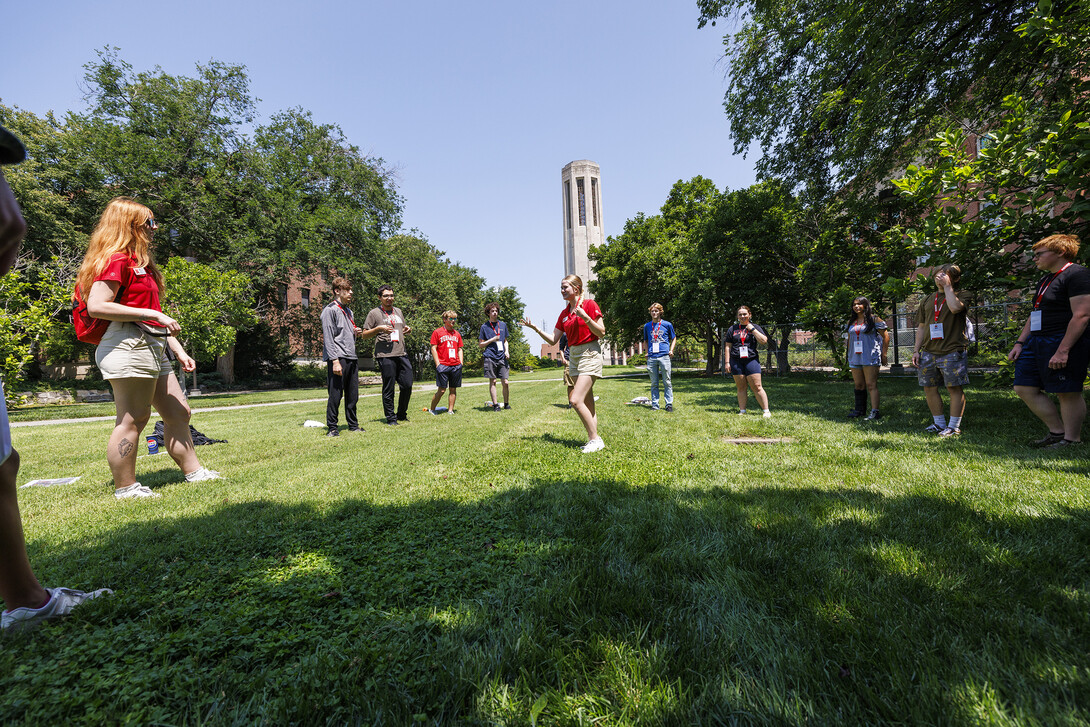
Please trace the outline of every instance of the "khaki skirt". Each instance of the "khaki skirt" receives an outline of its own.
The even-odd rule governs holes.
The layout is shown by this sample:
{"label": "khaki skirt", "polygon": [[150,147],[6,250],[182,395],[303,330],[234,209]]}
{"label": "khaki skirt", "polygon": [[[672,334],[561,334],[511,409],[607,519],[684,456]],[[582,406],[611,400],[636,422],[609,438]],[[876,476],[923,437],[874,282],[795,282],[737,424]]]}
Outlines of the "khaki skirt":
{"label": "khaki skirt", "polygon": [[589,375],[601,379],[603,372],[603,356],[598,339],[591,342],[570,347],[570,354],[569,373],[573,378],[583,375]]}
{"label": "khaki skirt", "polygon": [[145,332],[134,323],[112,321],[95,351],[95,359],[104,379],[137,378],[152,378],[156,379],[173,372],[166,356],[166,337],[154,336]]}

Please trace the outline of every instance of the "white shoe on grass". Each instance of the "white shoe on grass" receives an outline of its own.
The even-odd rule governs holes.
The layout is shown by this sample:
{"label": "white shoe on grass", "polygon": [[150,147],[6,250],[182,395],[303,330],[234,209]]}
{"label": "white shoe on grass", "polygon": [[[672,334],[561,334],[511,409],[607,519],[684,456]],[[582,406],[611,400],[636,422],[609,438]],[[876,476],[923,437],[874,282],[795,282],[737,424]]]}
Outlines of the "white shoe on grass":
{"label": "white shoe on grass", "polygon": [[587,443],[582,449],[582,453],[591,453],[603,450],[605,449],[604,441],[599,437],[598,437],[587,442]]}
{"label": "white shoe on grass", "polygon": [[770,410],[764,410],[762,414],[763,418],[771,418],[771,414]]}
{"label": "white shoe on grass", "polygon": [[153,491],[137,482],[132,485],[125,487],[115,489],[114,496],[118,499],[141,498],[159,498],[160,494]]}
{"label": "white shoe on grass", "polygon": [[90,592],[84,592],[67,588],[59,587],[46,590],[50,597],[46,604],[36,609],[25,607],[3,612],[0,618],[0,626],[3,630],[20,631],[26,631],[34,629],[46,620],[64,616],[85,601],[114,593],[109,589],[101,589]]}
{"label": "white shoe on grass", "polygon": [[210,470],[202,466],[201,468],[191,473],[185,475],[185,480],[188,482],[198,482],[202,481],[220,479],[221,477],[220,473],[215,471]]}

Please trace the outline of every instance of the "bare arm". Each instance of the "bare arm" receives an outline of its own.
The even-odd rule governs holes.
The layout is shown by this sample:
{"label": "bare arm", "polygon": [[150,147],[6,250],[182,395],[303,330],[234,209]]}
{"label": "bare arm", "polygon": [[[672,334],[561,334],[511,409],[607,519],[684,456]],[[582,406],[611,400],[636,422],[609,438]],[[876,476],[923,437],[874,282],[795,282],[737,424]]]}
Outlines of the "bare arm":
{"label": "bare arm", "polygon": [[552,336],[547,335],[527,318],[523,318],[521,322],[522,325],[530,328],[538,334],[544,341],[550,345],[555,345],[558,343],[560,336],[564,333],[559,329],[554,329]]}
{"label": "bare arm", "polygon": [[26,225],[14,196],[3,175],[0,170],[0,275],[6,274],[13,266],[17,258],[20,246],[26,232]]}
{"label": "bare arm", "polygon": [[1055,369],[1063,368],[1067,363],[1070,350],[1074,344],[1083,334],[1090,319],[1090,295],[1074,296],[1069,300],[1072,312],[1072,318],[1067,327],[1065,334],[1058,347],[1056,352],[1049,361],[1049,367]]}
{"label": "bare arm", "polygon": [[438,346],[435,344],[431,344],[431,350],[432,356],[436,366],[438,367],[440,364],[438,352]]}
{"label": "bare arm", "polygon": [[179,362],[184,372],[192,372],[196,367],[196,362],[187,354],[179,341],[172,335],[167,337],[167,344],[170,348]]}
{"label": "bare arm", "polygon": [[166,329],[169,334],[177,334],[180,330],[180,326],[177,321],[164,313],[150,309],[131,307],[113,301],[120,287],[120,283],[116,281],[107,281],[99,280],[92,284],[87,300],[87,309],[89,314],[96,319],[122,322],[155,321]]}
{"label": "bare arm", "polygon": [[767,344],[768,340],[767,335],[763,334],[758,328],[751,323],[746,329],[755,337],[759,344],[763,345]]}
{"label": "bare arm", "polygon": [[912,360],[912,365],[917,367],[919,366],[920,350],[924,344],[928,333],[928,329],[926,325],[917,321],[916,332]]}
{"label": "bare arm", "polygon": [[1010,361],[1016,360],[1020,355],[1024,347],[1023,342],[1027,340],[1030,334],[1030,320],[1028,317],[1019,336],[1019,340],[1014,345],[1008,354],[1007,358]]}

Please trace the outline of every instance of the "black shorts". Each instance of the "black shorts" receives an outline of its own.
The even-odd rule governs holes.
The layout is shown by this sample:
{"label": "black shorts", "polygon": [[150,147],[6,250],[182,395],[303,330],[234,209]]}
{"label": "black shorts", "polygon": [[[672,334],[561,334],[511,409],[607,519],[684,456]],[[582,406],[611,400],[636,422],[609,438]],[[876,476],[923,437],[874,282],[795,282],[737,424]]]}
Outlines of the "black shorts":
{"label": "black shorts", "polygon": [[1029,335],[1015,364],[1014,386],[1035,387],[1049,393],[1073,393],[1083,391],[1083,386],[1090,363],[1090,338],[1084,335],[1072,346],[1066,366],[1061,369],[1051,369],[1048,364],[1063,339],[1063,335],[1051,336],[1041,336]]}
{"label": "black shorts", "polygon": [[730,371],[733,376],[738,376],[761,375],[761,368],[759,359],[755,358],[746,358],[730,357]]}
{"label": "black shorts", "polygon": [[440,389],[452,388],[453,389],[459,388],[462,384],[462,366],[453,366],[439,365],[437,369],[436,387]]}

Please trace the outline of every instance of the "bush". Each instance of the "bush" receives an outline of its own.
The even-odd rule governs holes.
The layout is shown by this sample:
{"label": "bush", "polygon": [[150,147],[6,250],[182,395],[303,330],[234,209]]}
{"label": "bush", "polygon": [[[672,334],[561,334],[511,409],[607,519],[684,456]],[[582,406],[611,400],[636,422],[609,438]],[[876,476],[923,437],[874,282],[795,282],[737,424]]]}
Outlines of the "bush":
{"label": "bush", "polygon": [[639,353],[634,355],[630,357],[628,361],[630,366],[637,367],[646,366],[647,362],[647,355],[643,353]]}
{"label": "bush", "polygon": [[236,376],[240,379],[251,380],[262,380],[289,375],[293,367],[292,357],[286,336],[276,333],[267,321],[261,320],[253,327],[244,331],[240,330],[236,337],[234,363]]}

